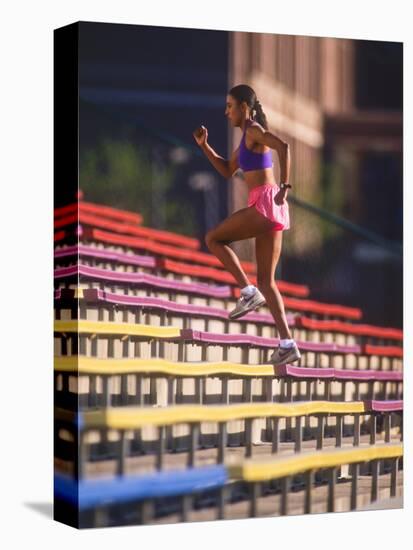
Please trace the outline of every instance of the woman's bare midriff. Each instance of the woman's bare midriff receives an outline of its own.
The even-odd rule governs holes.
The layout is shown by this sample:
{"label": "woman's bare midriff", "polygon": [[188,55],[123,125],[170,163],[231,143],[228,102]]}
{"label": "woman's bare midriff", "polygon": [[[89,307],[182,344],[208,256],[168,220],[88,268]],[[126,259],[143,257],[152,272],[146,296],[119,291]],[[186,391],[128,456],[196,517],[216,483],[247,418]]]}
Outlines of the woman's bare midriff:
{"label": "woman's bare midriff", "polygon": [[266,169],[261,169],[244,172],[244,180],[247,185],[249,190],[264,184],[269,183],[274,185],[276,184],[274,176],[273,168],[264,168]]}

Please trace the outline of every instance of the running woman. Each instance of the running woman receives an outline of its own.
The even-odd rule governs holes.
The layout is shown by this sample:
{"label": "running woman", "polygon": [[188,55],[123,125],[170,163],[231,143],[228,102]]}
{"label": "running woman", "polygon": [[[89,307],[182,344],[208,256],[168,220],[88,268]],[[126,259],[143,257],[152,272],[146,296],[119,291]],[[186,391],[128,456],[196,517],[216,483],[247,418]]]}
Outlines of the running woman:
{"label": "running woman", "polygon": [[[229,319],[236,319],[266,303],[273,317],[280,336],[279,346],[270,357],[270,362],[277,366],[299,360],[301,356],[298,347],[289,330],[282,297],[277,287],[274,277],[282,246],[282,231],[290,228],[289,206],[286,200],[289,185],[290,157],[289,145],[269,131],[266,117],[253,89],[247,85],[242,84],[232,88],[227,95],[225,115],[233,127],[240,127],[243,133],[239,146],[228,161],[217,154],[208,142],[208,130],[203,126],[192,133],[195,140],[216,170],[228,180],[239,168],[243,170],[249,191],[247,207],[235,212],[207,233],[205,241],[209,249],[235,278],[241,288],[241,295],[234,310],[229,313]],[[232,242],[255,237],[255,251],[257,267],[257,282],[258,288],[251,284],[236,254],[228,245]],[[271,148],[277,151],[280,164],[280,186],[275,182]]]}

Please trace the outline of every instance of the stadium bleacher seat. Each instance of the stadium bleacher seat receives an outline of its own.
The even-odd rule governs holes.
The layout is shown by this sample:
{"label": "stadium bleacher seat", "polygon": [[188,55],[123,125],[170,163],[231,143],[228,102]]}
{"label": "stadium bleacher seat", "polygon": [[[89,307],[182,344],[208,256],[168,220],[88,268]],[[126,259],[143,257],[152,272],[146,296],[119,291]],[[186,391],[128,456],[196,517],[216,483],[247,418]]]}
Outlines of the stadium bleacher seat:
{"label": "stadium bleacher seat", "polygon": [[[273,318],[266,306],[235,321],[227,318],[240,293],[234,280],[215,257],[201,251],[198,239],[145,227],[141,215],[82,200],[55,210],[54,372],[55,422],[55,503],[86,527],[263,516],[356,509],[382,498],[401,496],[403,478],[403,333],[400,329],[363,324],[361,308],[312,301],[309,286],[290,281],[276,281],[285,303],[288,323],[303,355],[296,364],[273,367],[268,358],[280,340]],[[252,282],[257,281],[254,263],[242,262]]]}

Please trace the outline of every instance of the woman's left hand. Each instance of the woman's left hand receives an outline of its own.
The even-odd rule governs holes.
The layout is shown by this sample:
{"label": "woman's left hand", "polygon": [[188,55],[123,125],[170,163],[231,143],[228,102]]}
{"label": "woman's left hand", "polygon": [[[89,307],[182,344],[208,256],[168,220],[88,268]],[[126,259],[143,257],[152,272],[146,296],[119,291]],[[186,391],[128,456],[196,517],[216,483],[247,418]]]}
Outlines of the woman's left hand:
{"label": "woman's left hand", "polygon": [[275,196],[274,198],[274,202],[278,205],[283,205],[286,201],[286,194],[285,190],[279,190]]}

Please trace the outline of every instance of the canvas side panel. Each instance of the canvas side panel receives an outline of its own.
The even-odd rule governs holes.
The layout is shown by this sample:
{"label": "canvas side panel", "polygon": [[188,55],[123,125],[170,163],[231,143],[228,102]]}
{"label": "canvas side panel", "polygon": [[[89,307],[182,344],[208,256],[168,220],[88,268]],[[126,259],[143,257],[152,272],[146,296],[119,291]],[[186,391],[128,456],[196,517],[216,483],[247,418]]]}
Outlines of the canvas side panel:
{"label": "canvas side panel", "polygon": [[[79,24],[76,23],[54,30],[54,192],[55,226],[54,247],[77,244],[78,238],[76,230],[79,213],[76,206],[78,201],[78,138],[79,128],[78,105],[78,58]],[[62,409],[77,418],[77,394],[69,392],[69,381],[55,370],[54,377],[54,520],[79,528],[77,471],[78,455],[78,445],[77,436],[72,427],[64,425],[61,415]],[[60,227],[58,219],[63,217],[60,210],[65,207],[71,207],[70,215],[78,218],[68,226]],[[77,319],[78,304],[72,299],[69,307],[73,310],[72,318]],[[61,309],[65,307],[60,301],[55,307],[55,318],[60,318]],[[58,346],[59,352],[64,354],[63,346]],[[55,281],[55,290],[59,288],[59,283]],[[57,237],[59,230],[61,234]]]}

